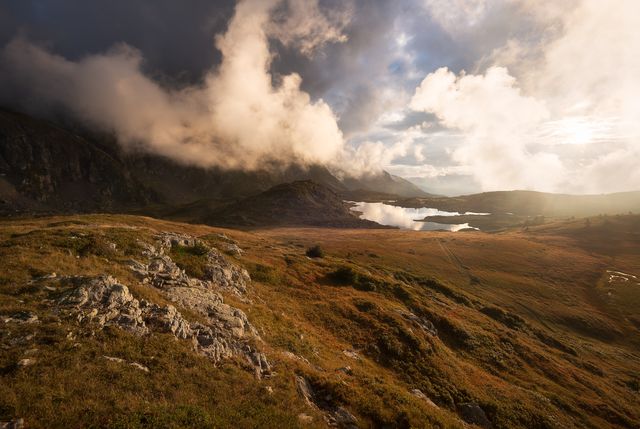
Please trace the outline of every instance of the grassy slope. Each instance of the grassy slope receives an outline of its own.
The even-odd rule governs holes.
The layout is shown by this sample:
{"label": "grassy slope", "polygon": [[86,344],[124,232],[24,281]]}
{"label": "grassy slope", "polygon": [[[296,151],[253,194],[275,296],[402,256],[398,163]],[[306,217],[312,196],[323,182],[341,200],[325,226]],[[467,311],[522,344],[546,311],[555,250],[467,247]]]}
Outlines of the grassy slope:
{"label": "grassy slope", "polygon": [[[92,215],[16,221],[0,223],[0,316],[24,309],[36,310],[42,322],[37,325],[0,325],[0,419],[21,415],[34,427],[83,427],[94,421],[98,426],[147,427],[289,427],[298,425],[297,414],[303,412],[322,419],[297,396],[292,375],[305,374],[314,386],[351,410],[365,426],[461,427],[454,413],[456,403],[478,401],[496,427],[634,427],[639,425],[640,321],[636,316],[640,295],[640,285],[608,283],[607,268],[640,275],[639,216],[593,218],[588,226],[581,220],[531,228],[525,233],[421,233],[393,230],[274,229],[249,233],[226,230],[247,252],[241,260],[254,277],[250,305],[226,296],[227,301],[243,309],[262,335],[266,353],[275,365],[276,377],[259,382],[233,362],[218,368],[190,352],[188,345],[159,336],[140,339],[118,331],[84,332],[71,320],[57,315],[49,301],[59,294],[27,284],[31,278],[47,273],[70,274],[111,273],[130,286],[135,295],[162,302],[160,294],[136,282],[123,263],[137,252],[135,238],[149,239],[154,231],[186,232],[210,240],[222,229],[160,221],[144,217]],[[434,322],[439,337],[431,337],[401,316],[399,311],[411,311]],[[150,375],[104,360],[101,355],[117,356],[149,366]],[[319,243],[327,255],[321,259],[307,259],[304,249]],[[338,267],[350,267],[357,275],[345,283],[333,275]],[[437,410],[408,392],[418,387],[441,407]],[[37,360],[35,365],[19,369],[14,364],[30,352]],[[285,357],[285,350],[306,358],[311,364]],[[342,350],[358,350],[361,360],[349,359]],[[351,376],[335,370],[348,364],[352,369]],[[107,242],[117,242],[119,251],[110,251]],[[274,395],[265,394],[264,386],[273,386]],[[66,339],[69,330],[77,334],[75,341]]]}

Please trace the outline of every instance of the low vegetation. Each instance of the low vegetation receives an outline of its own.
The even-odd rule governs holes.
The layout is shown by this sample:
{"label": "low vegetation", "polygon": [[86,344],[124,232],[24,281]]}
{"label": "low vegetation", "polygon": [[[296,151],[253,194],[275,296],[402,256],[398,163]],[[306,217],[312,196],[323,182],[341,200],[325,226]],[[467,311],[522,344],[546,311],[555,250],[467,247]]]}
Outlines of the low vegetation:
{"label": "low vegetation", "polygon": [[172,246],[170,255],[174,262],[190,276],[201,279],[205,278],[206,256],[209,248],[199,243],[193,246]]}
{"label": "low vegetation", "polygon": [[[638,398],[640,363],[631,357],[640,353],[640,326],[633,323],[640,297],[640,286],[611,277],[607,269],[638,276],[640,270],[639,216],[592,218],[587,229],[583,219],[533,226],[527,231],[486,234],[475,232],[461,234],[382,230],[348,230],[339,234],[317,229],[274,229],[249,233],[135,217],[90,215],[5,221],[0,226],[0,399],[0,422],[22,416],[31,428],[68,427],[173,428],[192,427],[326,427],[323,415],[340,406],[356,416],[360,427],[463,427],[461,410],[467,403],[482,409],[493,428],[604,428],[639,426]],[[130,287],[134,296],[165,304],[161,294],[138,281],[126,264],[141,257],[141,242],[151,242],[156,231],[187,233],[211,243],[221,231],[233,236],[245,253],[233,259],[248,270],[253,280],[245,300],[227,293],[224,300],[243,310],[263,340],[264,351],[275,371],[273,377],[257,380],[241,360],[229,359],[218,367],[194,352],[188,343],[160,333],[139,338],[116,328],[97,330],[57,311],[55,303],[65,291],[54,280],[60,276],[111,274]],[[206,247],[173,246],[170,257],[193,278],[203,276]],[[297,391],[296,376],[306,379],[319,403],[310,407]],[[22,313],[38,315],[35,323],[3,322]],[[106,359],[105,355],[144,365],[149,372]],[[323,258],[306,258],[314,242],[323,250]],[[602,241],[602,236],[619,244],[615,248]]]}
{"label": "low vegetation", "polygon": [[324,252],[320,246],[318,244],[307,249],[306,253],[306,257],[307,256],[311,258],[323,258],[324,256]]}

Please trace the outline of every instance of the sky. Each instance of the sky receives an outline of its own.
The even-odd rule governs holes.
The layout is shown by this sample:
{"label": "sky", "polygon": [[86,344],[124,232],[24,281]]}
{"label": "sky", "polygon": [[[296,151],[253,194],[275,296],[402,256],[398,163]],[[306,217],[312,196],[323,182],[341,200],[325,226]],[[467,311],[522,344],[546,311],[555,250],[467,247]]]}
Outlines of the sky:
{"label": "sky", "polygon": [[74,119],[115,134],[124,148],[156,153],[186,164],[258,170],[266,165],[323,164],[340,174],[368,174],[383,169],[413,181],[429,192],[450,195],[497,190],[524,189],[569,193],[602,193],[640,189],[640,3],[636,0],[345,0],[179,0],[0,0],[0,104],[41,116],[71,115]]}

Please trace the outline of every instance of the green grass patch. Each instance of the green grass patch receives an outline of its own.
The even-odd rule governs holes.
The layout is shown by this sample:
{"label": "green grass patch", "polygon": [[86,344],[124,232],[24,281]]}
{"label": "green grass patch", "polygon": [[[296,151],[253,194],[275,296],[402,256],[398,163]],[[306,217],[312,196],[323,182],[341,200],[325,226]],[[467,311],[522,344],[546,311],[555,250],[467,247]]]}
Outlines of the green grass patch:
{"label": "green grass patch", "polygon": [[170,253],[170,255],[174,262],[190,276],[201,279],[205,278],[207,261],[206,255],[209,250],[207,247],[201,244],[197,244],[194,246],[172,246]]}

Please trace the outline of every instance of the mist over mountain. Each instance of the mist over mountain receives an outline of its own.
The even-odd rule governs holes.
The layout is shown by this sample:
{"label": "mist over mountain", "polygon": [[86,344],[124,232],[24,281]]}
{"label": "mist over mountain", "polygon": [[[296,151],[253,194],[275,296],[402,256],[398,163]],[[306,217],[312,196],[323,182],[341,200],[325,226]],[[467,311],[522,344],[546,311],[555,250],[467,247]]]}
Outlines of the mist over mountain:
{"label": "mist over mountain", "polygon": [[187,8],[164,1],[151,6],[142,0],[118,4],[103,2],[93,4],[72,0],[48,3],[27,0],[0,5],[0,105],[48,119],[70,117],[90,128],[114,135],[121,148],[166,156],[182,164],[243,171],[262,170],[265,165],[324,166],[336,174],[358,175],[385,172],[413,180],[427,190],[450,195],[516,189],[578,194],[603,193],[637,190],[640,180],[634,167],[638,162],[637,98],[637,5],[630,0],[618,0],[611,8],[584,0],[573,0],[564,4],[518,0],[456,2],[451,11],[436,1],[410,0],[393,4],[381,1],[285,0],[225,2],[192,2]]}
{"label": "mist over mountain", "polygon": [[338,193],[376,191],[407,197],[428,196],[424,192],[411,183],[383,172],[359,177],[336,177],[326,167],[318,165],[267,165],[263,170],[246,171],[183,165],[166,157],[138,151],[124,151],[109,135],[88,132],[80,127],[68,132],[62,126],[6,110],[0,110],[0,195],[5,213],[20,212],[124,211],[143,210],[147,207],[164,207],[166,211],[202,200],[226,202],[257,194],[275,185],[298,180],[312,180]]}

